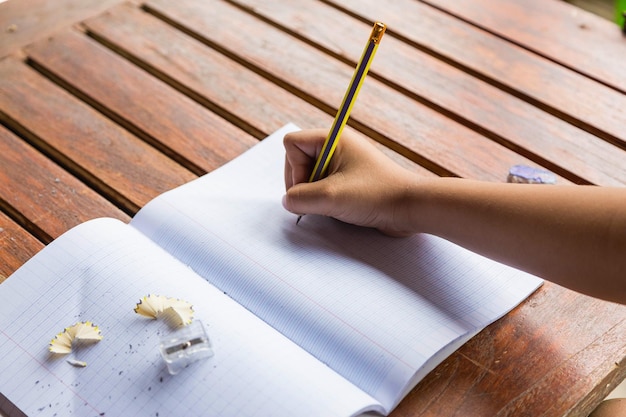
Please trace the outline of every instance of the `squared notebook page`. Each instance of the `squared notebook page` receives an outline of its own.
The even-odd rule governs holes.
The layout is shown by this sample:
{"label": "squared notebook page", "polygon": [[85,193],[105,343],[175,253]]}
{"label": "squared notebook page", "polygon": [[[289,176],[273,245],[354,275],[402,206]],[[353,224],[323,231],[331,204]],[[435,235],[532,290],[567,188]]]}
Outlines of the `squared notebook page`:
{"label": "squared notebook page", "polygon": [[514,307],[536,289],[542,280],[479,256],[434,236],[420,235],[404,239],[386,237],[376,231],[344,224],[331,219],[308,215],[296,226],[296,217],[282,209],[284,153],[282,139],[286,133],[298,129],[293,125],[287,125],[235,160],[205,176],[162,195],[141,210],[130,223],[271,325],[380,401],[389,412],[417,381],[467,339]]}
{"label": "squared notebook page", "polygon": [[[78,226],[53,242],[0,285],[0,393],[29,416],[75,415],[82,416],[160,415],[165,416],[348,416],[372,405],[375,401],[229,298],[129,226],[113,219],[98,219]],[[180,298],[193,303],[196,320],[202,320],[213,345],[215,356],[194,364],[173,376],[168,373],[158,351],[159,339],[173,330],[163,321],[140,316],[132,310],[139,299],[150,293]],[[78,347],[67,356],[54,355],[47,351],[50,340],[65,327],[86,320],[93,321],[101,330],[104,339],[94,345]],[[67,357],[87,362],[87,368],[76,368],[66,362]]]}

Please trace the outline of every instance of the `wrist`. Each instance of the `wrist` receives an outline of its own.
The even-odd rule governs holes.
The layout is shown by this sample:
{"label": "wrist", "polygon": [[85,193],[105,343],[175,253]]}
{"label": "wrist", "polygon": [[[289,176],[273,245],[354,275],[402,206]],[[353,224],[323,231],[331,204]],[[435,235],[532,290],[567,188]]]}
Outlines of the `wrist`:
{"label": "wrist", "polygon": [[405,200],[402,205],[406,210],[404,221],[408,230],[410,230],[411,234],[422,233],[437,234],[440,221],[441,223],[442,207],[449,192],[446,185],[450,179],[436,177],[427,179],[416,177],[406,185]]}
{"label": "wrist", "polygon": [[390,207],[388,228],[382,231],[388,234],[395,236],[409,236],[423,231],[424,190],[428,188],[427,181],[411,173],[410,173],[399,178],[396,184],[396,189],[390,201]]}

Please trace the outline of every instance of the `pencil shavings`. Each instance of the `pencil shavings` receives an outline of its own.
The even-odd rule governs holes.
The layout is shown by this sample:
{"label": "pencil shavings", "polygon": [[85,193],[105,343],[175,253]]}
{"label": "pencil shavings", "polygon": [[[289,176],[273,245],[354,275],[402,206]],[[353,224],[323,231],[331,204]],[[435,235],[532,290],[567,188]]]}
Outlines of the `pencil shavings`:
{"label": "pencil shavings", "polygon": [[103,338],[99,329],[96,325],[91,322],[87,321],[77,323],[69,327],[64,329],[64,331],[56,335],[50,342],[49,347],[50,352],[62,354],[66,354],[72,352],[72,346],[76,340],[77,341],[88,343],[95,343],[99,341]]}
{"label": "pencil shavings", "polygon": [[142,298],[136,306],[134,310],[137,314],[147,317],[155,319],[163,317],[171,323],[177,326],[191,324],[194,312],[191,304],[183,300],[152,294]]}
{"label": "pencil shavings", "polygon": [[67,362],[68,363],[73,366],[78,367],[86,367],[87,365],[87,363],[83,361],[72,359],[68,359]]}

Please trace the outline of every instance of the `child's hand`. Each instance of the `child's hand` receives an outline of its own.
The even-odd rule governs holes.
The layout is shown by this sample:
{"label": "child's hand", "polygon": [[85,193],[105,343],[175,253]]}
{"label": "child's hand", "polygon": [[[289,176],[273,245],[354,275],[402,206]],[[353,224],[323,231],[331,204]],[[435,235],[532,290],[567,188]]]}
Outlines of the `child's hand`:
{"label": "child's hand", "polygon": [[324,130],[306,130],[285,135],[284,144],[286,149],[285,180],[287,192],[282,203],[286,209],[297,214],[318,214],[333,217],[342,221],[358,225],[376,228],[390,235],[403,236],[415,233],[407,227],[411,205],[406,200],[411,198],[410,188],[416,181],[415,176],[397,165],[368,142],[348,130],[344,131],[329,165],[327,176],[313,183],[308,183],[309,177],[314,167],[317,156],[321,150],[327,134]]}

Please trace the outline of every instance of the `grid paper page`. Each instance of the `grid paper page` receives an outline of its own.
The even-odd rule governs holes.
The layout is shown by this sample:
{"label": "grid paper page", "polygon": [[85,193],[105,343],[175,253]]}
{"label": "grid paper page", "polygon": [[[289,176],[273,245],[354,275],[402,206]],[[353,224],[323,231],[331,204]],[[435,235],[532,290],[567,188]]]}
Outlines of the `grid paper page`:
{"label": "grid paper page", "polygon": [[[347,416],[359,411],[375,401],[294,344],[166,253],[131,227],[113,219],[98,219],[84,224],[63,235],[28,262],[0,286],[0,392],[29,416],[75,415],[80,416],[156,415],[215,416]],[[202,320],[212,341],[215,355],[207,360],[193,364],[176,375],[169,375],[158,351],[159,338],[173,331],[163,320],[154,320],[134,314],[133,308],[140,298],[150,293],[180,298],[193,303],[196,319]],[[95,344],[77,348],[65,358],[48,352],[48,342],[65,327],[86,319],[92,321],[102,330],[103,340]],[[87,362],[87,368],[76,368],[66,362],[67,357]]]}
{"label": "grid paper page", "polygon": [[274,327],[380,401],[389,412],[412,386],[457,347],[485,326],[503,315],[534,291],[541,283],[540,279],[489,260],[434,236],[420,235],[405,239],[389,238],[374,231],[315,216],[306,216],[296,227],[295,216],[282,209],[284,150],[281,143],[284,133],[297,128],[289,124],[240,157],[214,172],[159,197],[142,209],[131,223],[159,244]]}

